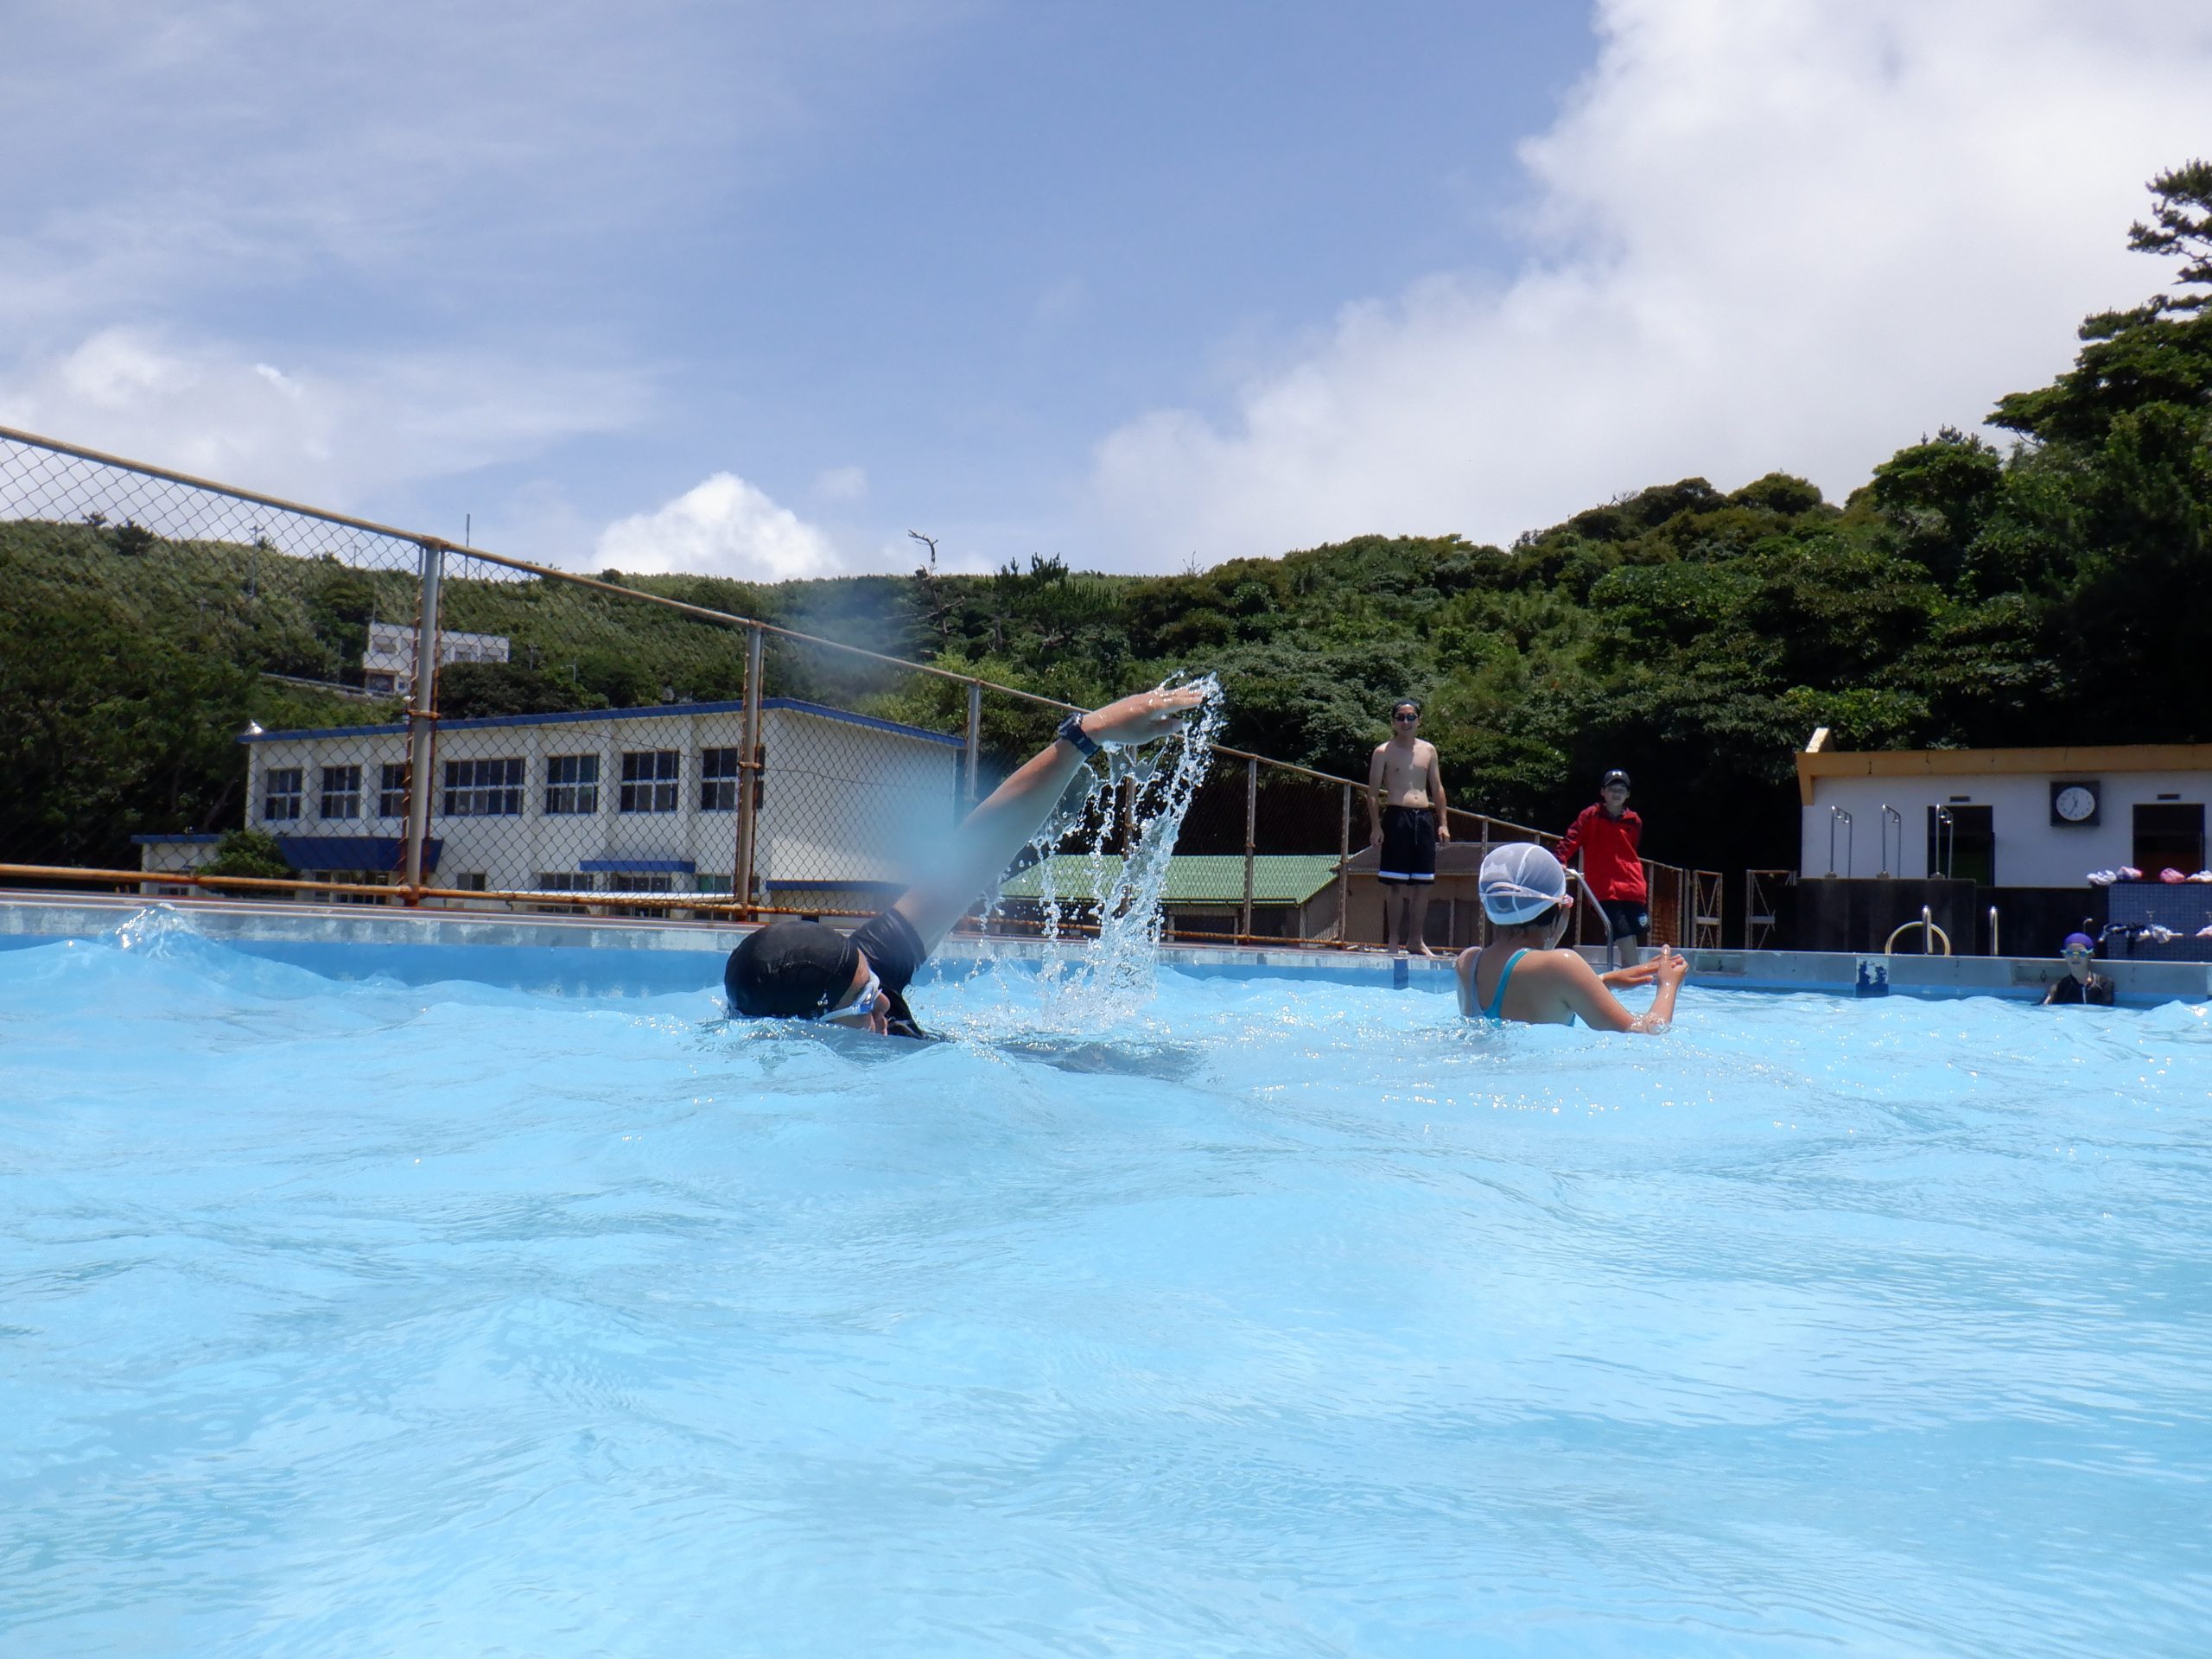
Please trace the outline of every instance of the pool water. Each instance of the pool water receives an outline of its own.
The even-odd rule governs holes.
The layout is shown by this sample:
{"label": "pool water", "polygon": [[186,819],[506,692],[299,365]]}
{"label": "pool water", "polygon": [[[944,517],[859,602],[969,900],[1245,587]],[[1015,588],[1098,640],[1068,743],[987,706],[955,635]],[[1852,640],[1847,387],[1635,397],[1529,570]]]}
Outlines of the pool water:
{"label": "pool water", "polygon": [[16,1655],[347,1654],[2201,1655],[2212,1639],[2212,1021],[2203,1007],[2047,1010],[1994,1000],[1855,1001],[1688,989],[1665,1039],[1464,1026],[1441,995],[1288,980],[1161,977],[1152,998],[1111,1013],[1015,969],[923,988],[917,1010],[953,1040],[918,1046],[853,1033],[725,1026],[709,989],[557,996],[454,979],[346,982],[163,929],[0,954],[0,1649]]}

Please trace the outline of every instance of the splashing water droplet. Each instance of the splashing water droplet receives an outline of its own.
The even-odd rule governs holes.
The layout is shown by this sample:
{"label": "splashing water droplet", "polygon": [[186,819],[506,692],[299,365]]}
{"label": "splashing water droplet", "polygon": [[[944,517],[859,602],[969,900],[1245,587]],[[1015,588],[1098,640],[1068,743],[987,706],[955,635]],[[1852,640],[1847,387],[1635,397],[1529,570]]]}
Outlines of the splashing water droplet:
{"label": "splashing water droplet", "polygon": [[[1039,973],[1044,998],[1052,1025],[1076,1022],[1094,1028],[1128,1016],[1151,995],[1163,924],[1161,901],[1178,836],[1196,792],[1211,765],[1211,747],[1224,723],[1224,702],[1218,680],[1211,674],[1185,682],[1179,674],[1162,683],[1161,689],[1187,683],[1206,694],[1193,719],[1163,740],[1141,748],[1107,752],[1103,767],[1087,768],[1089,785],[1079,800],[1065,805],[1028,845],[1039,861],[1045,939],[1060,941],[1080,913],[1095,924],[1095,932],[1079,953],[1050,953]],[[1058,891],[1063,855],[1071,849],[1084,857],[1080,888],[1064,896]],[[1118,839],[1124,850],[1113,855],[1106,849]]]}
{"label": "splashing water droplet", "polygon": [[172,905],[156,904],[140,911],[106,936],[121,950],[157,957],[168,955],[175,941],[197,937],[189,920]]}

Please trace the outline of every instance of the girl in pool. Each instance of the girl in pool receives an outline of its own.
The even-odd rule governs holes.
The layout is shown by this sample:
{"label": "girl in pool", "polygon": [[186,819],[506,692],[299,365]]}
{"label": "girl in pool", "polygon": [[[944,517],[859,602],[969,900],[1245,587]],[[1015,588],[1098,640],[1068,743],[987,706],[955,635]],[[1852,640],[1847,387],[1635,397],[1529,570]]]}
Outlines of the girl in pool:
{"label": "girl in pool", "polygon": [[[1665,1031],[1672,1019],[1678,988],[1688,973],[1687,961],[1667,947],[1653,960],[1598,975],[1577,952],[1556,947],[1573,911],[1565,872],[1553,854],[1533,843],[1511,843],[1493,849],[1481,866],[1478,892],[1496,933],[1489,946],[1463,951],[1455,963],[1462,1015],[1497,1022],[1571,1025],[1578,1018],[1596,1030],[1655,1033]],[[1632,1015],[1612,994],[1615,989],[1649,983],[1656,985],[1653,1005],[1642,1015]]]}

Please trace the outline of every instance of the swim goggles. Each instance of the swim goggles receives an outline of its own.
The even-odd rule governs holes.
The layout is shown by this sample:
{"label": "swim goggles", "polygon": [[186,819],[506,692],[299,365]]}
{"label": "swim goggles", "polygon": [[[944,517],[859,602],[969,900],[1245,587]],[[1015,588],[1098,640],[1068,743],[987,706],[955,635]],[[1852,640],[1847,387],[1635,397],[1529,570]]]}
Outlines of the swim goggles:
{"label": "swim goggles", "polygon": [[818,1020],[830,1020],[873,1013],[882,990],[880,976],[872,964],[867,978],[855,996],[833,1008],[827,1008],[810,1017]]}

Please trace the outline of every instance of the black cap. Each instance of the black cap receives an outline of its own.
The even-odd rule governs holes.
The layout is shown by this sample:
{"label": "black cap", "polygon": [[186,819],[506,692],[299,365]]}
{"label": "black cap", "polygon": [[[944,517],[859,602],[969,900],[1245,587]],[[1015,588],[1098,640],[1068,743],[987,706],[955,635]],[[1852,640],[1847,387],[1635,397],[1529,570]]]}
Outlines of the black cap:
{"label": "black cap", "polygon": [[1625,787],[1630,785],[1630,780],[1628,773],[1624,770],[1612,769],[1605,773],[1600,785],[1601,789],[1613,785],[1617,783]]}
{"label": "black cap", "polygon": [[762,928],[744,939],[730,954],[723,971],[726,995],[734,1014],[753,1018],[814,1018],[828,1012],[850,988],[861,953],[847,937],[817,922],[785,919]]}

